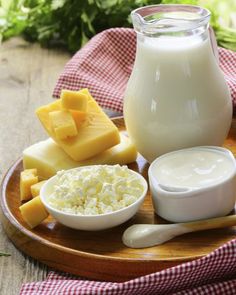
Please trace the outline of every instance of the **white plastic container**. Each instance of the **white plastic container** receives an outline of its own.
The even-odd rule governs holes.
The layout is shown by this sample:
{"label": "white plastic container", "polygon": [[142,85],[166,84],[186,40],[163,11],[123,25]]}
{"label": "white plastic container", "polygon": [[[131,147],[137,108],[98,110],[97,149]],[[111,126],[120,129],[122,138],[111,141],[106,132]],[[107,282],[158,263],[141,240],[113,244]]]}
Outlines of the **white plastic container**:
{"label": "white plastic container", "polygon": [[137,48],[134,66],[127,87],[124,98],[124,114],[125,122],[129,135],[139,151],[150,163],[157,157],[168,152],[189,147],[207,145],[222,146],[230,127],[232,116],[232,104],[230,94],[226,82],[217,62],[217,48],[212,48],[214,36],[209,34],[208,25],[210,14],[208,10],[196,6],[178,5],[154,5],[137,9],[131,14],[135,30],[137,34]]}
{"label": "white plastic container", "polygon": [[150,165],[148,173],[152,199],[155,211],[158,215],[167,220],[174,222],[185,222],[211,218],[223,216],[229,213],[234,208],[236,196],[236,162],[232,153],[228,150],[224,148],[207,146],[184,149],[169,153],[159,157]]}

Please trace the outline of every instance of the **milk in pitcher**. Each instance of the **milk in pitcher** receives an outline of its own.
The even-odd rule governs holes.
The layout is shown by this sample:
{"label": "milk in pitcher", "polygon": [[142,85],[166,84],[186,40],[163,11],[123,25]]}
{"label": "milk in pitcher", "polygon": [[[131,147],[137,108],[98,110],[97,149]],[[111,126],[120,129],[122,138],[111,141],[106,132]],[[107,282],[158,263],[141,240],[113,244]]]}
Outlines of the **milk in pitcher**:
{"label": "milk in pitcher", "polygon": [[[182,26],[182,19],[176,19],[175,23],[181,22],[178,27],[174,26],[168,29],[174,32],[166,34],[162,25],[160,34],[157,33],[159,27],[153,29],[145,35],[145,29],[141,32],[137,30],[137,49],[134,67],[126,89],[124,101],[124,116],[127,129],[130,136],[140,153],[151,163],[158,156],[171,151],[188,147],[204,145],[222,145],[230,127],[232,115],[232,104],[228,88],[213,52],[208,29],[208,20],[205,15],[205,22],[200,23],[201,15],[194,11],[198,21],[192,23],[192,17],[187,21],[188,29],[184,29],[186,22]],[[181,9],[181,5],[175,5],[175,10],[177,6]],[[166,5],[156,5],[157,7],[162,6]],[[154,36],[151,34],[155,31]],[[167,5],[169,9],[171,5]]]}

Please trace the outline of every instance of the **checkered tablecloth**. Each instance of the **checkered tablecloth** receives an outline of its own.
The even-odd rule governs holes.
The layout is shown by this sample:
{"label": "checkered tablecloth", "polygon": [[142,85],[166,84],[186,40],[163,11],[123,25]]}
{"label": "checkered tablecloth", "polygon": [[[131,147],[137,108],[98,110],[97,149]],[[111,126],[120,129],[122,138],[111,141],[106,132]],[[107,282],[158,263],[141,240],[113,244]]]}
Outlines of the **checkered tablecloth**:
{"label": "checkered tablecloth", "polygon": [[236,239],[229,242],[203,258],[190,262],[178,265],[178,266],[122,283],[102,282],[87,280],[71,276],[63,273],[51,272],[45,281],[29,283],[23,285],[21,290],[20,295],[87,295],[103,294],[110,295],[140,295],[138,294],[173,295],[236,295]]}
{"label": "checkered tablecloth", "polygon": [[[20,295],[44,295],[107,294],[134,295],[144,294],[169,295],[167,294],[184,295],[236,295],[236,239],[229,242],[203,258],[155,273],[122,283],[102,282],[93,281],[71,276],[67,274],[56,272],[51,272],[45,281],[39,282],[27,283],[22,286]],[[123,104],[122,99],[128,78],[131,72],[135,54],[135,32],[131,29],[117,28],[119,29],[110,29],[103,32],[94,37],[88,44],[75,54],[66,66],[59,78],[53,94],[54,97],[59,97],[62,88],[74,90],[87,87],[102,107],[122,113],[122,108]],[[234,106],[236,106],[236,53],[220,48],[219,49],[220,65],[230,88]]]}

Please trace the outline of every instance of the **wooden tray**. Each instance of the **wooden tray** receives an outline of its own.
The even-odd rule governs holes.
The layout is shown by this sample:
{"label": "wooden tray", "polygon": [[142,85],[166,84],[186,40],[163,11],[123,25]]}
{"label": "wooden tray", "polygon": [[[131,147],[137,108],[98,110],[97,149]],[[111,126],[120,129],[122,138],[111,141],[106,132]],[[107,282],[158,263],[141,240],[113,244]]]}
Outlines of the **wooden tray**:
{"label": "wooden tray", "polygon": [[[144,249],[131,249],[124,246],[121,240],[122,234],[127,227],[135,223],[165,223],[165,221],[154,214],[150,195],[148,194],[143,205],[137,214],[129,221],[122,225],[112,229],[98,232],[93,232],[79,231],[68,228],[56,222],[53,218],[49,217],[41,224],[31,231],[23,220],[18,209],[20,205],[19,194],[19,176],[22,169],[22,160],[20,159],[11,167],[5,176],[1,188],[1,206],[2,212],[1,217],[3,226],[8,236],[16,246],[25,253],[34,258],[58,270],[64,271],[92,279],[115,281],[123,281],[143,275],[162,270],[181,263],[185,261],[189,261],[204,256],[231,239],[235,238],[236,232],[236,227],[208,231],[183,235],[172,240],[162,245]],[[129,166],[147,177],[148,164],[140,155],[136,162]],[[233,123],[230,134],[225,144],[229,148],[235,153],[236,151],[236,124]],[[122,118],[115,118],[114,121],[119,128],[125,132],[124,122]]]}

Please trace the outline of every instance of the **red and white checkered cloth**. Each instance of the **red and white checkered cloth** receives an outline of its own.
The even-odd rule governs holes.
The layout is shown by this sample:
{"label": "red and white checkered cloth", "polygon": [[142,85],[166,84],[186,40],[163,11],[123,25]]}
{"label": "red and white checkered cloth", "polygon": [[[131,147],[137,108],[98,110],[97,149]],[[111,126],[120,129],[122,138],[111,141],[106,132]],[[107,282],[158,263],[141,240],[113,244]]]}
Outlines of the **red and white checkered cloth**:
{"label": "red and white checkered cloth", "polygon": [[[78,90],[82,88],[89,88],[91,93],[102,107],[108,109],[112,109],[113,111],[122,112],[123,108],[123,97],[127,82],[131,73],[135,56],[136,46],[136,39],[134,30],[125,28],[117,28],[104,31],[94,37],[79,51],[78,51],[66,65],[58,81],[53,93],[53,97],[59,97],[62,89]],[[236,107],[236,53],[219,47],[220,65],[229,86],[234,104]]]}
{"label": "red and white checkered cloth", "polygon": [[[203,258],[155,273],[122,283],[100,282],[87,280],[62,273],[51,272],[45,281],[41,282],[23,284],[20,295],[44,295],[105,294],[113,294],[128,295],[132,294],[183,295],[236,295],[236,239],[229,242]],[[59,97],[62,88],[77,90],[81,88],[88,87],[93,95],[102,107],[115,111],[122,112],[122,99],[126,84],[132,69],[135,53],[135,32],[131,29],[118,28],[120,29],[111,29],[98,34],[69,61],[59,79],[53,94],[54,97]],[[220,48],[219,47],[220,64],[230,88],[235,107],[236,105],[236,53]]]}
{"label": "red and white checkered cloth", "polygon": [[51,272],[45,281],[29,283],[23,285],[21,290],[20,295],[93,295],[97,294],[116,295],[137,295],[141,294],[170,295],[236,295],[236,239],[229,242],[203,258],[155,273],[122,283],[103,282],[91,281],[61,273]]}

